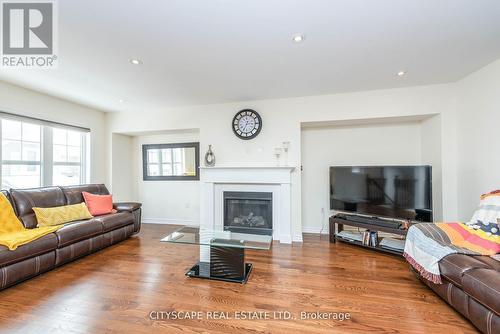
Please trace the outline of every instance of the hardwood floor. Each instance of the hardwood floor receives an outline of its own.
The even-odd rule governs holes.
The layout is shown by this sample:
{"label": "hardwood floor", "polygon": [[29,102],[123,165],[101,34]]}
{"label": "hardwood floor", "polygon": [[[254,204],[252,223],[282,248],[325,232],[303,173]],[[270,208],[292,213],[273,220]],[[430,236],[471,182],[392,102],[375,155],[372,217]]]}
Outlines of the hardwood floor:
{"label": "hardwood floor", "polygon": [[[370,251],[342,243],[330,244],[327,236],[305,235],[303,244],[286,245],[274,244],[271,251],[247,251],[247,260],[255,265],[247,285],[188,278],[183,273],[198,260],[198,246],[163,244],[158,240],[176,227],[163,225],[143,225],[141,234],[121,243],[0,292],[0,332],[5,333],[217,333],[448,333],[476,333],[474,327],[425,286],[415,278],[402,258]],[[352,319],[343,321],[325,320],[222,320],[206,319],[208,313],[202,313],[204,319],[164,320],[150,320],[151,311],[175,311],[228,312],[232,317],[235,311],[270,311],[289,311],[294,317],[300,317],[300,312],[349,312]]]}

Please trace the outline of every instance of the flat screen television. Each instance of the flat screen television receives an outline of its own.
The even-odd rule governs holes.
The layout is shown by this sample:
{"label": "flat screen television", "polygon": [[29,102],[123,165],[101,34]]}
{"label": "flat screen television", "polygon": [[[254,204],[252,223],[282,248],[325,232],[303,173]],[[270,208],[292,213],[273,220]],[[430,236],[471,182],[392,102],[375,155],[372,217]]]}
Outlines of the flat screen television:
{"label": "flat screen television", "polygon": [[432,222],[433,218],[432,207],[432,166],[343,166],[341,167],[330,167],[330,209],[361,214],[371,216],[405,219],[427,222]]}

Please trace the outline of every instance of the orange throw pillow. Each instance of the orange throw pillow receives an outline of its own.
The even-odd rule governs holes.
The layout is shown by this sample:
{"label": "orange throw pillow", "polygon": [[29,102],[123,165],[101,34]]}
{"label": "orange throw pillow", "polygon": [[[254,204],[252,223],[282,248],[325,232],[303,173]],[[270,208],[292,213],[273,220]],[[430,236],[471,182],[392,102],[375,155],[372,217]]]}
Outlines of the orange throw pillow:
{"label": "orange throw pillow", "polygon": [[89,211],[93,216],[102,215],[110,213],[116,213],[116,210],[113,209],[113,204],[112,195],[99,195],[93,194],[86,192],[82,192],[83,198],[84,196],[85,203]]}

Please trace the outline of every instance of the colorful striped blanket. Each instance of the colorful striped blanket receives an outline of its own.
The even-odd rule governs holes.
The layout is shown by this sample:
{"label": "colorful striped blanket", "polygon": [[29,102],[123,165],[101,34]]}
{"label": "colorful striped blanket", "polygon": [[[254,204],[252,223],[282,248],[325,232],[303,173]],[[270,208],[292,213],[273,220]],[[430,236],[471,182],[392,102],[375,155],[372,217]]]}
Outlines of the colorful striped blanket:
{"label": "colorful striped blanket", "polygon": [[494,255],[500,253],[500,241],[498,236],[489,234],[480,229],[476,230],[469,225],[461,223],[421,223],[410,227],[407,234],[404,252],[404,257],[421,276],[437,284],[442,284],[438,263],[441,259],[450,254],[483,255]]}

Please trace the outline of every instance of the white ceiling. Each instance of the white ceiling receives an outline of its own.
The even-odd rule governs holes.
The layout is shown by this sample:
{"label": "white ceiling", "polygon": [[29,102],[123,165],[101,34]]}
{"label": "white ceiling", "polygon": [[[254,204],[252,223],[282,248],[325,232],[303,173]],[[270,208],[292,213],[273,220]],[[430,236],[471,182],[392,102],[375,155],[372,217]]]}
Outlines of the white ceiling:
{"label": "white ceiling", "polygon": [[[107,111],[137,111],[177,106],[273,98],[302,96],[448,82],[455,81],[500,57],[500,0],[226,0],[73,0],[58,1],[59,21],[59,67],[53,70],[0,70],[0,79]],[[303,33],[307,37],[303,43],[295,44],[291,40],[294,33]],[[128,62],[132,58],[140,58],[144,64],[135,67]],[[395,74],[401,70],[407,71],[407,76],[399,77]]]}

